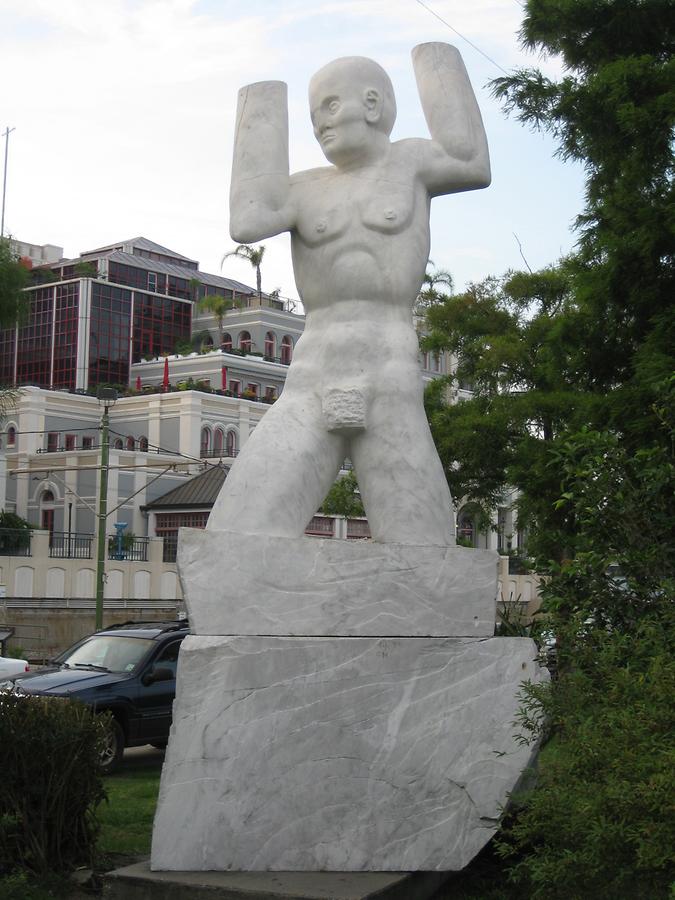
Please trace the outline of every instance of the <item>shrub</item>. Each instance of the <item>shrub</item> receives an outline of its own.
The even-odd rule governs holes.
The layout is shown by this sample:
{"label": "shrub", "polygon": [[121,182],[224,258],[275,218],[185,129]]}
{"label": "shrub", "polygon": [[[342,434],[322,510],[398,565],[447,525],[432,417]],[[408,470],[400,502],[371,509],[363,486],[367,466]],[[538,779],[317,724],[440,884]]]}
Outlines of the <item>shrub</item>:
{"label": "shrub", "polygon": [[675,678],[675,611],[672,604],[675,582],[675,554],[672,540],[674,468],[671,452],[657,445],[630,450],[614,435],[583,431],[569,440],[559,455],[564,477],[560,502],[576,521],[575,558],[556,569],[544,588],[544,624],[557,638],[558,679],[547,685],[525,686],[520,720],[526,735],[537,736],[542,726],[552,739],[541,761],[538,784],[500,838],[500,851],[515,863],[510,872],[528,897],[567,900],[590,897],[612,900],[667,898],[675,873],[675,819],[671,800],[675,792],[675,753],[673,749]]}
{"label": "shrub", "polygon": [[63,872],[82,864],[91,865],[98,831],[95,809],[105,796],[99,765],[104,722],[93,717],[89,709],[76,701],[6,694],[0,696],[0,858],[0,875],[21,869],[43,874],[50,871]]}

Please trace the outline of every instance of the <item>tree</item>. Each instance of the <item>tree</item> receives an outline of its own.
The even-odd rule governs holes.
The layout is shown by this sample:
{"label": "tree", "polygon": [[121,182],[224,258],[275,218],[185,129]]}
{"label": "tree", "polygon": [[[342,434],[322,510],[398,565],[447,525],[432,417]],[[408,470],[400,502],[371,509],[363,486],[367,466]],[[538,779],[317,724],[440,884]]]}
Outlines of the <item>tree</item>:
{"label": "tree", "polygon": [[0,241],[0,326],[10,326],[16,323],[22,307],[22,290],[27,285],[29,278],[28,269],[20,263],[8,240],[3,238]]}
{"label": "tree", "polygon": [[[439,286],[443,286],[449,290],[453,288],[453,281],[452,276],[447,270],[441,269],[431,269],[427,268],[422,285],[414,305],[414,312],[418,315],[422,315],[430,308],[445,299],[446,295],[445,291],[439,290]],[[429,259],[429,266],[434,266],[433,261]]]}
{"label": "tree", "polygon": [[234,256],[248,260],[251,265],[255,270],[256,274],[256,281],[258,300],[261,301],[262,294],[261,267],[262,260],[265,252],[265,246],[261,245],[256,249],[250,245],[244,244],[240,244],[234,250],[229,252],[224,255],[221,264],[228,258]]}
{"label": "tree", "polygon": [[666,898],[675,873],[675,820],[669,798],[673,791],[673,693],[675,689],[674,635],[675,553],[673,502],[675,483],[675,459],[666,445],[674,440],[673,415],[674,378],[662,387],[657,408],[665,438],[662,445],[630,451],[614,433],[585,430],[560,445],[557,460],[562,479],[559,503],[577,523],[574,559],[556,571],[545,587],[546,626],[557,636],[559,678],[550,685],[524,686],[521,722],[524,736],[539,737],[543,725],[552,742],[540,764],[538,784],[499,838],[501,854],[515,861],[511,875],[532,898],[600,897],[605,898]]}
{"label": "tree", "polygon": [[[459,375],[475,384],[474,401],[445,410],[441,389],[432,387],[427,400],[433,430],[457,497],[467,492],[486,504],[509,482],[521,490],[520,513],[527,515],[532,547],[545,559],[563,560],[576,523],[555,505],[560,475],[556,468],[555,447],[580,428],[611,429],[627,448],[636,449],[664,438],[654,409],[659,387],[674,368],[675,326],[672,298],[675,293],[675,229],[673,225],[673,129],[675,106],[672,17],[662,15],[666,5],[658,0],[620,0],[598,3],[587,0],[527,0],[521,38],[528,49],[561,56],[567,74],[557,82],[532,69],[493,81],[494,91],[523,122],[552,133],[560,142],[559,155],[580,162],[586,170],[586,200],[577,223],[580,235],[576,252],[557,265],[536,273],[509,273],[504,279],[490,279],[429,310],[430,336],[427,349],[449,349],[460,355]],[[546,536],[558,530],[563,516],[567,527],[564,542],[555,548]],[[475,428],[481,436],[482,446],[469,445]]]}
{"label": "tree", "polygon": [[675,69],[672,4],[658,0],[619,0],[598,3],[591,0],[528,0],[520,38],[528,50],[560,56],[567,75],[557,82],[527,68],[493,82],[494,92],[521,121],[552,134],[559,142],[559,156],[580,162],[586,171],[585,207],[577,221],[580,237],[575,263],[575,293],[584,313],[585,366],[589,380],[609,394],[606,409],[608,423],[639,444],[655,427],[651,410],[656,385],[672,371],[675,334],[672,300],[675,290],[675,260],[673,127],[675,120]]}
{"label": "tree", "polygon": [[321,507],[321,511],[327,515],[339,515],[351,518],[365,516],[365,511],[360,496],[356,476],[352,470],[336,481],[331,488]]}
{"label": "tree", "polygon": [[530,550],[547,560],[561,560],[568,552],[568,541],[560,539],[566,523],[554,504],[558,495],[559,477],[550,466],[549,451],[568,430],[588,423],[600,401],[588,384],[578,342],[582,316],[574,295],[574,278],[567,260],[557,266],[533,273],[512,273],[500,279],[491,277],[460,294],[447,296],[426,311],[427,334],[422,340],[423,349],[450,352],[458,359],[455,375],[460,384],[471,384],[473,398],[451,405],[446,400],[448,380],[435,382],[427,388],[425,400],[430,424],[453,496],[475,501],[485,513],[499,504],[508,485],[519,490],[518,520],[531,528]]}
{"label": "tree", "polygon": [[219,344],[222,345],[223,341],[223,325],[225,317],[228,311],[236,308],[240,308],[240,303],[233,298],[228,298],[219,294],[207,294],[199,303],[199,309],[212,312],[218,321],[219,333]]}

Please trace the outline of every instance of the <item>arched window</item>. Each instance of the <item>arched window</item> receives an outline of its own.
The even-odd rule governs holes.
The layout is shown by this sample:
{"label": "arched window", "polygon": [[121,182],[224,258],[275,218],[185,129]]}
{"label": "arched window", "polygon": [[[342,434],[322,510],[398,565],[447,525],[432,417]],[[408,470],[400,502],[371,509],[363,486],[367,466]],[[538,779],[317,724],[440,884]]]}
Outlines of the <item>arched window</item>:
{"label": "arched window", "polygon": [[118,450],[122,450],[123,448],[123,442],[121,438],[116,438],[114,442],[114,449]]}
{"label": "arched window", "polygon": [[229,430],[226,436],[226,453],[227,457],[235,457],[237,453],[237,436],[235,431]]}
{"label": "arched window", "polygon": [[224,435],[222,428],[216,428],[214,435],[213,444],[214,454],[217,456],[222,456],[223,449]]}
{"label": "arched window", "polygon": [[211,433],[209,427],[203,427],[201,431],[200,454],[202,458],[208,456],[210,451],[211,445]]}
{"label": "arched window", "polygon": [[139,439],[139,447],[140,451],[145,452],[149,451],[148,450],[148,441],[147,437],[143,436]]}
{"label": "arched window", "polygon": [[282,338],[281,345],[280,360],[282,364],[289,365],[292,359],[293,349],[293,343],[291,338],[287,334]]}
{"label": "arched window", "polygon": [[228,333],[224,333],[223,335],[221,347],[226,352],[230,352],[232,349],[232,336]]}
{"label": "arched window", "polygon": [[135,450],[135,440],[132,436],[128,436],[126,439],[125,446],[126,450],[131,451]]}
{"label": "arched window", "polygon": [[275,354],[275,337],[274,332],[268,331],[265,336],[264,349],[264,353],[265,357],[274,358]]}
{"label": "arched window", "polygon": [[7,429],[7,447],[14,447],[16,444],[16,429],[12,424]]}
{"label": "arched window", "polygon": [[242,331],[239,335],[239,349],[247,353],[251,351],[251,334],[247,331]]}

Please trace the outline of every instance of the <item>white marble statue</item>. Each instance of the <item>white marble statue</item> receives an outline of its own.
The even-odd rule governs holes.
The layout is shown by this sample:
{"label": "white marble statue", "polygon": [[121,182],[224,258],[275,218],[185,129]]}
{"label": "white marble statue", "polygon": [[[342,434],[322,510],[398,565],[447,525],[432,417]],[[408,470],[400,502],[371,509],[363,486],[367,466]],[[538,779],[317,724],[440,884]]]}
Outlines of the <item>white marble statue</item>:
{"label": "white marble statue", "polygon": [[378,542],[446,546],[455,544],[450,492],[424,415],[417,338],[412,322],[412,306],[422,282],[429,253],[429,207],[433,196],[486,187],[490,181],[488,149],[480,113],[459,52],[447,43],[426,43],[412,50],[414,69],[431,139],[389,140],[397,111],[392,85],[385,71],[371,59],[349,56],[328,64],[312,78],[308,94],[314,132],[330,165],[289,175],[286,84],[264,81],[240,89],[231,194],[231,233],[233,240],[247,244],[290,230],[295,277],[306,312],[306,328],[297,346],[282,396],[258,425],[236,461],[211,513],[208,529],[298,538],[326,495],[346,455],[353,461],[373,538]]}

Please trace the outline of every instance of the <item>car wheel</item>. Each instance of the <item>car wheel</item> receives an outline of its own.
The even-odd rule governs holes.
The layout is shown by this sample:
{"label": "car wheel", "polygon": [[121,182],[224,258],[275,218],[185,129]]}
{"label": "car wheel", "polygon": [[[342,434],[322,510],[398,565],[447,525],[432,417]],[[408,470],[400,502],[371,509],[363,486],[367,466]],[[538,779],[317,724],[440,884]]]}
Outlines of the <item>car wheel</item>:
{"label": "car wheel", "polygon": [[101,750],[100,761],[100,766],[103,774],[110,774],[118,768],[122,759],[125,743],[124,733],[119,723],[115,718],[111,718],[107,727],[104,742]]}

